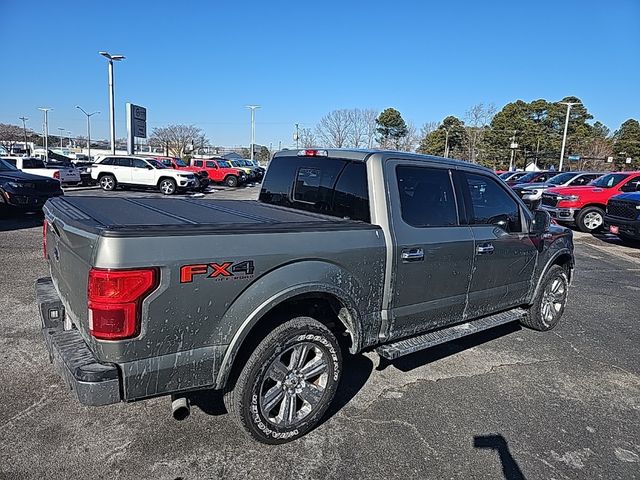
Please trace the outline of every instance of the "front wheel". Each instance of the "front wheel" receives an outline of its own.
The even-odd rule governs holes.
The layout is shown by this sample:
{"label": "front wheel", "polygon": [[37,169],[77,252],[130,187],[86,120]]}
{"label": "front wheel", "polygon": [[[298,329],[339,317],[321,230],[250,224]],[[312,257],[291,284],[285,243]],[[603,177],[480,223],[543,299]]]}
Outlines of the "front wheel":
{"label": "front wheel", "polygon": [[230,175],[225,178],[225,184],[230,187],[235,187],[238,185],[238,181],[237,177],[233,176],[234,175]]}
{"label": "front wheel", "polygon": [[567,270],[558,265],[552,265],[542,279],[540,287],[525,317],[521,322],[524,325],[535,330],[544,331],[550,330],[556,326],[561,318],[565,308],[567,299],[569,282]]}
{"label": "front wheel", "polygon": [[284,443],[303,436],[318,424],[334,397],[339,383],[342,367],[341,351],[335,336],[325,325],[309,317],[297,317],[276,328],[259,344],[243,367],[236,381],[231,383],[224,395],[225,406],[235,419],[251,437],[263,443],[272,444]]}
{"label": "front wheel", "polygon": [[581,210],[576,219],[576,224],[579,230],[586,233],[592,233],[597,231],[602,228],[604,221],[604,211],[598,207],[586,207]]}
{"label": "front wheel", "polygon": [[165,195],[171,195],[175,193],[177,188],[176,183],[173,179],[171,179],[165,178],[167,179],[162,179],[159,183],[159,188],[161,192]]}

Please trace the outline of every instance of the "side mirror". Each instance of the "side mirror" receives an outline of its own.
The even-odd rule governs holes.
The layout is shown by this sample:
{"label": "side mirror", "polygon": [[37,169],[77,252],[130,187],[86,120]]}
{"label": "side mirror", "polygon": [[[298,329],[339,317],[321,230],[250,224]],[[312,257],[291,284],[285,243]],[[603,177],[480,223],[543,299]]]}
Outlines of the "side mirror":
{"label": "side mirror", "polygon": [[534,216],[532,220],[531,225],[530,232],[534,234],[541,235],[548,231],[550,228],[551,220],[551,216],[547,211],[543,210],[535,210],[533,213]]}
{"label": "side mirror", "polygon": [[145,167],[149,170],[153,170],[153,167],[149,165],[148,165]]}

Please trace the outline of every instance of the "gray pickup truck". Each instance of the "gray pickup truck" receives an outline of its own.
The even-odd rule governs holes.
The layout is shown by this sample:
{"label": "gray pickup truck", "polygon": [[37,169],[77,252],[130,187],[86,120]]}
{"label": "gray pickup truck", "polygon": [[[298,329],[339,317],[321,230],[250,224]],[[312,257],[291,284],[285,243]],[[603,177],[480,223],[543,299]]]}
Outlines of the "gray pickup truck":
{"label": "gray pickup truck", "polygon": [[205,389],[223,390],[227,409],[253,438],[266,443],[282,443],[304,435],[320,422],[339,385],[346,349],[352,354],[372,349],[388,360],[512,321],[540,331],[553,329],[563,313],[574,262],[571,230],[552,224],[546,211],[530,212],[506,184],[484,167],[454,160],[389,151],[311,150],[281,151],[271,160],[258,201],[132,198],[59,197],[45,204],[44,245],[52,276],[38,280],[36,288],[46,346],[55,365],[84,405],[102,405],[170,394],[175,418],[188,416],[190,392]]}

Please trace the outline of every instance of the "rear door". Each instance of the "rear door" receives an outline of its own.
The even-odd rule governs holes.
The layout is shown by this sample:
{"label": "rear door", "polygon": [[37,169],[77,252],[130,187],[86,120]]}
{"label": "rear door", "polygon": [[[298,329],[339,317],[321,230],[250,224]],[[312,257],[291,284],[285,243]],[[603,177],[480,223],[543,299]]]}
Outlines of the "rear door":
{"label": "rear door", "polygon": [[400,338],[438,327],[462,321],[464,312],[474,253],[474,242],[470,227],[460,223],[457,206],[458,202],[454,191],[452,171],[445,166],[423,162],[393,161],[385,163],[385,171],[390,202],[391,231],[394,238],[393,245],[394,279],[389,338]]}
{"label": "rear door", "polygon": [[460,171],[456,174],[459,178],[458,187],[464,201],[466,220],[472,232],[475,244],[473,272],[470,284],[466,318],[476,318],[523,304],[528,295],[537,258],[537,250],[528,232],[528,218],[513,194],[491,175],[476,171]]}

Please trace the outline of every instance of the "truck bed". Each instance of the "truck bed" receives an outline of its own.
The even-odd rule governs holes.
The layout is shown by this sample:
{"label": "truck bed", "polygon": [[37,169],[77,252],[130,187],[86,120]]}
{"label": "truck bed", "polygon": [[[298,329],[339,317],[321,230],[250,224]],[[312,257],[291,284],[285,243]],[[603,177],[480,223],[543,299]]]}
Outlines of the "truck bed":
{"label": "truck bed", "polygon": [[305,212],[253,201],[239,200],[206,200],[186,198],[145,198],[61,197],[49,201],[52,207],[65,216],[65,221],[69,224],[106,237],[139,237],[150,236],[247,233],[264,232],[289,232],[299,230],[325,231],[351,229],[374,229],[378,227],[362,222]]}

